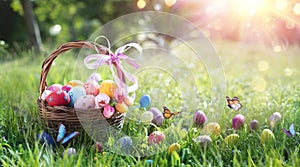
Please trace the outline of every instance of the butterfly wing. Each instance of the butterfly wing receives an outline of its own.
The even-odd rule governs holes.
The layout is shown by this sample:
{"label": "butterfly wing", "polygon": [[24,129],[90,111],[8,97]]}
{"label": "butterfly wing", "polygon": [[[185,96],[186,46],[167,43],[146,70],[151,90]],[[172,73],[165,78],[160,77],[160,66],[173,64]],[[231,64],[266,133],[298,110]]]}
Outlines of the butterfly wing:
{"label": "butterfly wing", "polygon": [[292,137],[292,134],[289,132],[291,131],[289,131],[284,128],[282,129],[285,134],[290,137]]}
{"label": "butterfly wing", "polygon": [[63,139],[66,133],[66,129],[65,125],[61,124],[60,125],[58,131],[58,133],[56,141],[59,142]]}
{"label": "butterfly wing", "polygon": [[66,143],[70,140],[74,138],[79,135],[79,132],[74,132],[68,135],[63,139],[61,143],[64,144]]}
{"label": "butterfly wing", "polygon": [[173,115],[175,116],[179,114],[181,112],[174,112]]}
{"label": "butterfly wing", "polygon": [[164,118],[168,119],[171,118],[172,114],[172,113],[167,107],[163,106],[164,111],[163,114]]}
{"label": "butterfly wing", "polygon": [[294,124],[292,123],[289,128],[289,131],[292,136],[294,136],[295,135]]}

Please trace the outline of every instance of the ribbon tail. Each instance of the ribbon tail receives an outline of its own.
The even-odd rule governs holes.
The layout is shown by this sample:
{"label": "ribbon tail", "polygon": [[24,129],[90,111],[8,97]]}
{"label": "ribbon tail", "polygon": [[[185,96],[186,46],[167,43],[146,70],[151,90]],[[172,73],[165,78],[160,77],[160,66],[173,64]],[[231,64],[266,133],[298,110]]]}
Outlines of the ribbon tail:
{"label": "ribbon tail", "polygon": [[134,48],[139,51],[140,56],[142,53],[142,48],[139,44],[135,43],[130,43],[128,44],[127,44],[117,49],[115,53],[117,55],[119,53],[123,53],[127,51],[129,49],[133,47]]}
{"label": "ribbon tail", "polygon": [[132,85],[127,87],[127,89],[128,93],[135,92],[138,88],[138,80],[134,75],[130,73],[125,71],[121,66],[120,68],[124,74],[125,76],[128,80],[128,81],[133,83]]}
{"label": "ribbon tail", "polygon": [[96,69],[107,62],[108,59],[109,61],[109,57],[107,55],[99,54],[94,54],[90,55],[86,57],[85,56],[84,63],[88,69]]}

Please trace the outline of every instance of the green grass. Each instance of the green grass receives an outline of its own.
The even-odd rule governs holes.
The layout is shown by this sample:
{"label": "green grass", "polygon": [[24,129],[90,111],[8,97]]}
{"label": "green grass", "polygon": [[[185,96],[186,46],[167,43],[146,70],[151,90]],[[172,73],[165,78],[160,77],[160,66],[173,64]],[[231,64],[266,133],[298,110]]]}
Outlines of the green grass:
{"label": "green grass", "polygon": [[[153,100],[152,107],[161,108],[161,104],[166,104],[169,108],[187,111],[184,115],[193,116],[194,109],[200,109],[207,113],[209,122],[216,120],[221,126],[221,134],[217,136],[212,136],[213,143],[210,147],[204,148],[199,147],[192,139],[200,134],[201,128],[186,127],[176,118],[166,121],[160,129],[166,134],[166,144],[157,150],[145,144],[141,150],[158,153],[143,157],[138,157],[119,155],[106,148],[103,153],[96,153],[91,140],[87,135],[82,135],[67,146],[76,148],[77,154],[71,157],[61,156],[64,148],[61,144],[55,149],[37,142],[36,135],[44,129],[38,115],[38,108],[36,102],[38,95],[39,80],[42,61],[51,51],[36,55],[32,52],[23,52],[23,57],[9,62],[1,62],[0,67],[0,160],[2,166],[129,166],[146,166],[146,159],[153,159],[153,166],[300,166],[300,155],[299,153],[300,145],[299,133],[294,137],[289,139],[282,131],[282,127],[287,128],[294,121],[296,131],[299,132],[300,113],[299,63],[300,63],[299,51],[292,47],[288,50],[277,53],[255,46],[246,46],[238,45],[227,42],[215,42],[214,44],[218,53],[222,60],[227,86],[225,91],[228,96],[239,96],[244,108],[237,112],[231,110],[226,107],[225,97],[217,97],[225,100],[223,110],[218,111],[212,110],[210,102],[211,96],[211,81],[202,62],[196,64],[190,69],[196,79],[196,83],[187,83],[197,85],[198,91],[197,99],[187,99],[191,102],[195,100],[197,105],[186,109],[187,104],[182,104],[179,83],[173,81],[171,76],[165,72],[161,75],[145,71],[138,74],[140,82],[140,88],[137,92],[137,98],[144,94],[150,94]],[[65,54],[63,58],[58,57],[47,78],[47,83],[65,83],[72,79],[83,79],[89,71],[84,71],[79,76],[73,69],[81,71],[79,67],[73,65],[76,59],[72,58],[78,53],[70,52]],[[264,146],[260,144],[260,132],[269,125],[268,118],[274,112],[279,112],[283,115],[279,125],[273,129],[276,140],[274,144]],[[146,136],[145,127],[149,132],[156,129],[143,125],[136,121],[126,120],[123,132],[129,136]],[[243,129],[234,132],[231,128],[231,119],[238,113],[245,115],[245,125]],[[227,145],[223,140],[227,134],[237,133],[240,137],[238,142],[232,146]],[[175,141],[181,145],[181,150],[170,155],[166,152],[169,145]],[[249,124],[252,119],[257,119],[260,123],[260,128],[252,134],[249,129]],[[195,57],[187,51],[182,49],[177,52],[191,60]],[[109,79],[108,68],[98,72],[105,78]],[[265,62],[269,65],[268,69],[259,68],[259,63],[262,67]],[[222,117],[213,117],[218,114]],[[184,74],[176,73],[180,76]]]}

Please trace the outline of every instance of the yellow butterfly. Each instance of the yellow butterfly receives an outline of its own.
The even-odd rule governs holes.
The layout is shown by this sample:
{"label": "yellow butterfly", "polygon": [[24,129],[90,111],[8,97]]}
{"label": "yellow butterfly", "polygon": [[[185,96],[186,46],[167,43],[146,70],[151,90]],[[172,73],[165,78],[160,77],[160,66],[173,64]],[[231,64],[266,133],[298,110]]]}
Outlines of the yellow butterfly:
{"label": "yellow butterfly", "polygon": [[242,106],[242,105],[239,100],[237,96],[236,98],[236,96],[231,99],[227,96],[226,95],[226,99],[228,103],[228,107],[237,111],[238,110],[243,107]]}
{"label": "yellow butterfly", "polygon": [[175,116],[179,114],[181,112],[172,112],[165,106],[163,106],[163,110],[164,110],[163,114],[164,118],[168,119],[172,117],[173,116]]}

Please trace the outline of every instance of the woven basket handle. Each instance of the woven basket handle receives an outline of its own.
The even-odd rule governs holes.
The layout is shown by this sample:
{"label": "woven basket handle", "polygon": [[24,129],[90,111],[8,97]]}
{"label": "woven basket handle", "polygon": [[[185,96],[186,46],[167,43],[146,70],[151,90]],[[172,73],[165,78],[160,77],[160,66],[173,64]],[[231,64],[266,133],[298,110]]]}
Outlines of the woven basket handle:
{"label": "woven basket handle", "polygon": [[42,69],[40,77],[40,86],[39,88],[40,94],[39,98],[41,98],[41,96],[44,91],[47,87],[46,79],[49,71],[50,71],[51,66],[56,57],[57,57],[62,53],[71,49],[76,48],[84,48],[97,49],[98,51],[98,53],[108,55],[108,48],[105,47],[96,43],[88,41],[76,41],[74,42],[70,42],[63,44],[60,46],[47,57],[44,61],[42,65]]}

